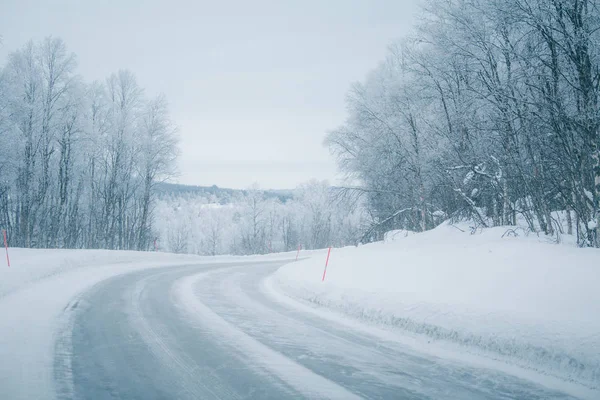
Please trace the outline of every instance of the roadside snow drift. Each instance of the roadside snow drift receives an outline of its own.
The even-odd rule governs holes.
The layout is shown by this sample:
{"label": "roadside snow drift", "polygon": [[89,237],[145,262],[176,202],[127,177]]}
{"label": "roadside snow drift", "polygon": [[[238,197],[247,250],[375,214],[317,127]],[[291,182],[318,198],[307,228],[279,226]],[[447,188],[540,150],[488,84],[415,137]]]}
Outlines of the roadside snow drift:
{"label": "roadside snow drift", "polygon": [[473,234],[467,225],[443,225],[431,231],[412,235],[398,234],[385,243],[376,243],[355,248],[332,249],[325,282],[321,282],[325,258],[317,257],[283,266],[267,283],[278,291],[316,307],[324,306],[366,322],[438,343],[456,345],[457,350],[488,357],[586,386],[593,390],[600,390],[600,251],[595,249],[579,249],[574,246],[551,244],[534,235],[504,235],[509,228],[492,228]]}

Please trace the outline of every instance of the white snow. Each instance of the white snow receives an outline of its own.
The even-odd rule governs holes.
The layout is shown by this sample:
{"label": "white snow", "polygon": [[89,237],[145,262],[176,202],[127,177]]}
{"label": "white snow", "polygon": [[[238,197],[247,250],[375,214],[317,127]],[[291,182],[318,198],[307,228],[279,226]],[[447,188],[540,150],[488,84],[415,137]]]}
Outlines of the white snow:
{"label": "white snow", "polygon": [[[5,398],[18,399],[51,398],[54,391],[52,374],[54,349],[58,331],[63,323],[64,310],[76,301],[79,295],[98,282],[115,276],[142,269],[193,264],[262,260],[289,260],[296,256],[295,252],[256,256],[231,256],[203,257],[155,252],[114,251],[96,250],[35,250],[18,248],[9,250],[11,267],[6,266],[4,258],[0,259],[0,387]],[[311,255],[310,251],[303,251],[301,257]]]}
{"label": "white snow", "polygon": [[210,327],[210,333],[214,334],[225,343],[235,347],[241,354],[252,359],[254,365],[268,371],[281,379],[308,398],[347,399],[356,399],[360,398],[332,381],[316,373],[279,353],[250,336],[225,320],[198,299],[194,292],[194,286],[197,282],[210,276],[211,272],[205,272],[185,277],[179,280],[173,288],[173,294],[184,307],[190,320],[202,325]]}
{"label": "white snow", "polygon": [[432,215],[437,218],[445,218],[447,216],[445,212],[440,210],[437,210],[433,212]]}
{"label": "white snow", "polygon": [[137,270],[155,267],[187,264],[193,261],[198,261],[199,257],[179,256],[162,253],[145,253],[118,251],[91,251],[10,249],[11,267],[4,265],[0,266],[0,346],[0,387],[5,398],[18,399],[51,398],[54,392],[52,370],[55,339],[62,320],[63,310],[86,289],[104,279]]}
{"label": "white snow", "polygon": [[394,242],[392,241],[400,240],[410,235],[414,234],[414,232],[401,229],[403,230],[396,230],[390,231],[385,233],[384,238],[384,242]]}
{"label": "white snow", "polygon": [[[386,242],[332,250],[325,282],[321,282],[326,251],[302,252],[300,257],[313,256],[280,268],[269,280],[269,285],[275,290],[318,311],[323,309],[353,323],[402,335],[418,343],[445,344],[466,353],[562,380],[598,393],[600,387],[600,250],[553,244],[513,227],[478,230],[473,236],[468,225],[444,225],[425,233],[399,231],[386,234]],[[153,267],[261,259],[282,260],[295,258],[295,252],[255,257],[202,257],[161,253],[89,250],[40,250],[10,249],[11,269],[0,260],[0,383],[4,393],[15,399],[43,397],[54,390],[51,374],[55,341],[63,310],[88,288],[104,279],[132,271]],[[263,356],[279,362],[274,354],[267,354],[260,345],[231,331],[229,326],[217,325],[222,333],[234,336],[258,359]],[[293,375],[297,372],[308,375],[296,365],[290,363],[283,379],[299,386]],[[336,392],[340,389],[327,381],[319,381],[321,390]],[[198,313],[198,306],[189,295],[184,302]],[[509,229],[519,232],[518,236],[503,234]],[[185,287],[189,290],[193,281],[186,281]]]}
{"label": "white snow", "polygon": [[573,246],[550,244],[534,235],[518,237],[503,235],[509,228],[484,229],[473,235],[467,224],[453,226],[446,223],[431,231],[412,235],[394,235],[396,240],[362,246],[357,248],[332,249],[325,282],[321,282],[325,258],[318,257],[284,266],[270,279],[269,285],[294,299],[319,308],[325,307],[360,321],[414,337],[424,338],[432,342],[450,344],[460,351],[483,356],[584,386],[596,393],[600,387],[600,251],[595,249],[579,249]]}
{"label": "white snow", "polygon": [[475,174],[473,171],[469,171],[465,176],[464,181],[463,179],[463,184],[466,185],[470,183],[473,178]]}

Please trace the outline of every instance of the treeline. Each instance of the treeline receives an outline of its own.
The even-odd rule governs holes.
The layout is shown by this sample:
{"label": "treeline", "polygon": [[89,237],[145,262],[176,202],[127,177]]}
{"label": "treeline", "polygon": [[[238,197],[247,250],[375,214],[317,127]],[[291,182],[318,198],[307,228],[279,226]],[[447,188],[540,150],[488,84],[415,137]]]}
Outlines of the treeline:
{"label": "treeline", "polygon": [[[373,239],[392,228],[419,230],[430,229],[445,217],[470,218],[482,226],[515,224],[519,220],[525,220],[531,230],[551,235],[559,234],[562,227],[576,235],[581,246],[600,246],[597,233],[600,193],[600,145],[598,97],[600,86],[600,2],[593,0],[434,0],[426,3],[421,21],[414,35],[391,46],[386,59],[361,83],[352,87],[347,102],[349,116],[346,122],[328,136],[327,143],[338,158],[341,167],[357,186],[347,190],[364,194],[374,222],[371,232]],[[562,211],[566,220],[558,224],[556,211]]]}
{"label": "treeline", "polygon": [[304,249],[318,249],[330,246],[341,246],[355,243],[364,229],[366,217],[363,208],[353,202],[337,198],[337,192],[325,182],[313,181],[300,186],[292,192],[292,197],[281,200],[271,193],[255,188],[244,191],[238,191],[230,203],[221,204],[215,196],[206,197],[190,194],[174,196],[163,196],[157,201],[156,218],[157,246],[159,250],[173,252],[206,255],[235,254],[239,255],[256,254],[296,250],[300,245]]}
{"label": "treeline", "polygon": [[[156,185],[156,191],[158,198],[175,198],[185,196],[198,198],[199,200],[206,199],[211,203],[228,204],[238,200],[246,194],[247,190],[241,189],[222,188],[215,185],[211,186],[199,186],[161,182]],[[293,197],[292,190],[271,190],[263,190],[265,197],[270,198],[277,198],[283,202]]]}
{"label": "treeline", "polygon": [[0,72],[0,227],[7,229],[11,246],[34,247],[133,249],[144,250],[152,247],[152,207],[155,183],[170,174],[177,154],[177,139],[164,96],[147,98],[131,72],[123,70],[113,74],[102,82],[85,83],[76,72],[76,59],[61,39],[49,37],[38,43],[31,42],[11,54]]}

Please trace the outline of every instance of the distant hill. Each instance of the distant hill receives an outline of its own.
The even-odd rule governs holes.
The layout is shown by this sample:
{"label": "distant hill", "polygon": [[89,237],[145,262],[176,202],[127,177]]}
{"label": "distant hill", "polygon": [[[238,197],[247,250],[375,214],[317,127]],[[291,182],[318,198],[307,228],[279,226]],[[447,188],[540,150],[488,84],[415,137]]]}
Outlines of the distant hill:
{"label": "distant hill", "polygon": [[[226,204],[232,202],[233,200],[246,194],[247,190],[225,188],[221,188],[215,185],[209,186],[200,186],[179,184],[167,183],[159,183],[155,186],[159,197],[164,197],[169,196],[173,197],[188,196],[196,196],[209,198],[213,197],[221,204]],[[285,202],[293,197],[293,190],[263,190],[267,198],[278,198],[280,201]]]}

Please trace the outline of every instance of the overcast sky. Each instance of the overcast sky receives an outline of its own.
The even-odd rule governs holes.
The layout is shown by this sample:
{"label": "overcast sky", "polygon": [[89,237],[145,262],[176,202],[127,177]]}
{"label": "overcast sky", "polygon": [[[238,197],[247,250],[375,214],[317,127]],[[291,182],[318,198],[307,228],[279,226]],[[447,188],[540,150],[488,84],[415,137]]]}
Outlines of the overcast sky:
{"label": "overcast sky", "polygon": [[125,0],[114,1],[58,0],[2,0],[0,6],[0,34],[4,38],[0,50],[0,62],[4,63],[7,54],[32,39],[37,40],[49,35],[61,37],[77,56],[80,74],[88,81],[102,79],[121,68],[131,69],[150,96],[163,91],[169,99],[172,115],[180,131],[182,153],[179,161],[180,183],[245,188],[256,182],[263,188],[291,188],[312,178],[326,179],[335,184],[337,176],[335,163],[322,143],[327,131],[341,124],[345,117],[344,97],[351,83],[361,80],[383,57],[390,42],[411,32],[417,0],[281,0],[191,1]]}

